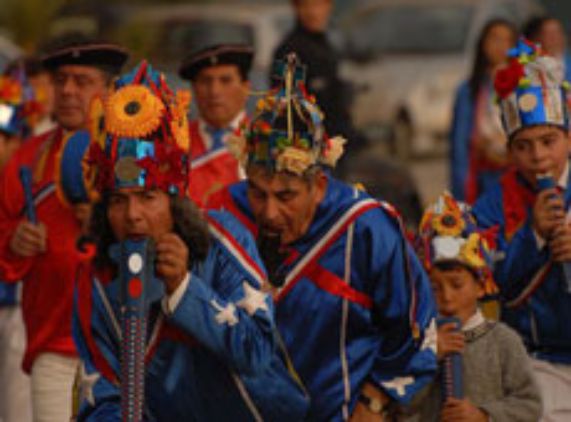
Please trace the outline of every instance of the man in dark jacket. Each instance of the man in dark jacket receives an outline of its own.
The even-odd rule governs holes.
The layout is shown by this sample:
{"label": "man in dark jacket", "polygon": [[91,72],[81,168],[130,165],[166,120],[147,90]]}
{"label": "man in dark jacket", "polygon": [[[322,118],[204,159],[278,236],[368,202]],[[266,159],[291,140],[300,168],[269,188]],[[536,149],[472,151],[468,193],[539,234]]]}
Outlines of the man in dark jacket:
{"label": "man in dark jacket", "polygon": [[[326,117],[325,124],[327,133],[343,136],[351,141],[351,149],[358,149],[363,143],[353,127],[349,113],[350,97],[350,86],[339,78],[338,71],[338,55],[329,41],[326,32],[333,5],[333,0],[291,0],[296,16],[297,22],[295,28],[287,36],[275,51],[274,56],[274,62],[284,57],[290,52],[295,52],[302,63],[306,64],[306,80],[309,93],[315,95],[317,102],[321,107]],[[272,69],[271,84],[276,86],[277,82]]]}

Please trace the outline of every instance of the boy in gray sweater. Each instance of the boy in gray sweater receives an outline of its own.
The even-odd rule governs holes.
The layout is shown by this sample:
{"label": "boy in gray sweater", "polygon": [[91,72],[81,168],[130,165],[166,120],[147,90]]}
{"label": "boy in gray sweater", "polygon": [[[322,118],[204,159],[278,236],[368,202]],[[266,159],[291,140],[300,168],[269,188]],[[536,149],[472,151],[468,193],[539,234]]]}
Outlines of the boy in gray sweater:
{"label": "boy in gray sweater", "polygon": [[430,276],[440,315],[449,318],[456,318],[460,324],[460,330],[455,323],[444,323],[438,328],[437,349],[442,368],[451,368],[448,361],[446,366],[442,362],[456,352],[461,354],[461,382],[462,398],[454,397],[450,389],[451,373],[440,372],[435,380],[417,399],[415,409],[406,419],[412,421],[489,421],[538,421],[541,414],[541,402],[539,392],[534,380],[525,348],[517,333],[502,323],[485,319],[478,307],[478,300],[495,289],[490,270],[490,252],[483,233],[478,232],[467,206],[457,202],[446,192],[437,202],[424,213],[419,232],[419,254]]}

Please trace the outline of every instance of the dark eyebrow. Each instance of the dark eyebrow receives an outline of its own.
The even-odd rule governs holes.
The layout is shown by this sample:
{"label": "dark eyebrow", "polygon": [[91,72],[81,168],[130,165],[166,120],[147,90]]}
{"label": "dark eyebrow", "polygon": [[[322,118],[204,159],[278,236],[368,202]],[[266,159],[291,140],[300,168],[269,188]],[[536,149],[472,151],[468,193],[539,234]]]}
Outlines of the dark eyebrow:
{"label": "dark eyebrow", "polygon": [[248,185],[248,187],[253,189],[260,190],[261,190],[259,186],[257,185],[252,181],[248,179],[247,181]]}

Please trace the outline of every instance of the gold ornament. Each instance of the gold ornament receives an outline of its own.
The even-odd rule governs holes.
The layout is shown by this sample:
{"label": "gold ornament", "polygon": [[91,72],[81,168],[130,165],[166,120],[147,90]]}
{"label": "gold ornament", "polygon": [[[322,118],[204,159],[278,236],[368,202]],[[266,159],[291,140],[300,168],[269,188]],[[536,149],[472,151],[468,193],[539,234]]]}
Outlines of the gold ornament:
{"label": "gold ornament", "polygon": [[172,134],[177,145],[181,149],[186,152],[190,150],[190,138],[188,121],[186,115],[182,115],[179,119],[173,119],[170,123]]}
{"label": "gold ornament", "polygon": [[478,269],[485,267],[486,264],[481,254],[480,249],[480,235],[477,233],[472,233],[468,238],[461,248],[459,258],[468,265],[473,268]]}
{"label": "gold ornament", "polygon": [[105,129],[104,106],[102,101],[100,97],[94,97],[90,103],[89,116],[89,133],[90,131],[91,142],[97,142],[102,149],[105,149],[106,133]]}

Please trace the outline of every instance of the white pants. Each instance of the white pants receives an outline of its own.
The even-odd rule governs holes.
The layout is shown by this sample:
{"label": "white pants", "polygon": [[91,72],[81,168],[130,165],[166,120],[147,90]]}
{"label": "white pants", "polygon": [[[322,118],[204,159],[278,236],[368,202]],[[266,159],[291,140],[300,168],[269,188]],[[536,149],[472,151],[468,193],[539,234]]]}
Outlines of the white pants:
{"label": "white pants", "polygon": [[33,364],[31,373],[32,381],[32,395],[34,422],[69,422],[72,414],[72,391],[78,365],[79,359],[52,353],[43,353],[36,358]]}
{"label": "white pants", "polygon": [[29,376],[22,371],[21,366],[26,344],[26,336],[20,306],[0,306],[0,422],[32,422],[32,412]]}
{"label": "white pants", "polygon": [[540,390],[543,402],[543,411],[542,422],[567,422],[571,421],[571,365],[559,364],[550,363],[542,360],[532,359],[532,368]]}

